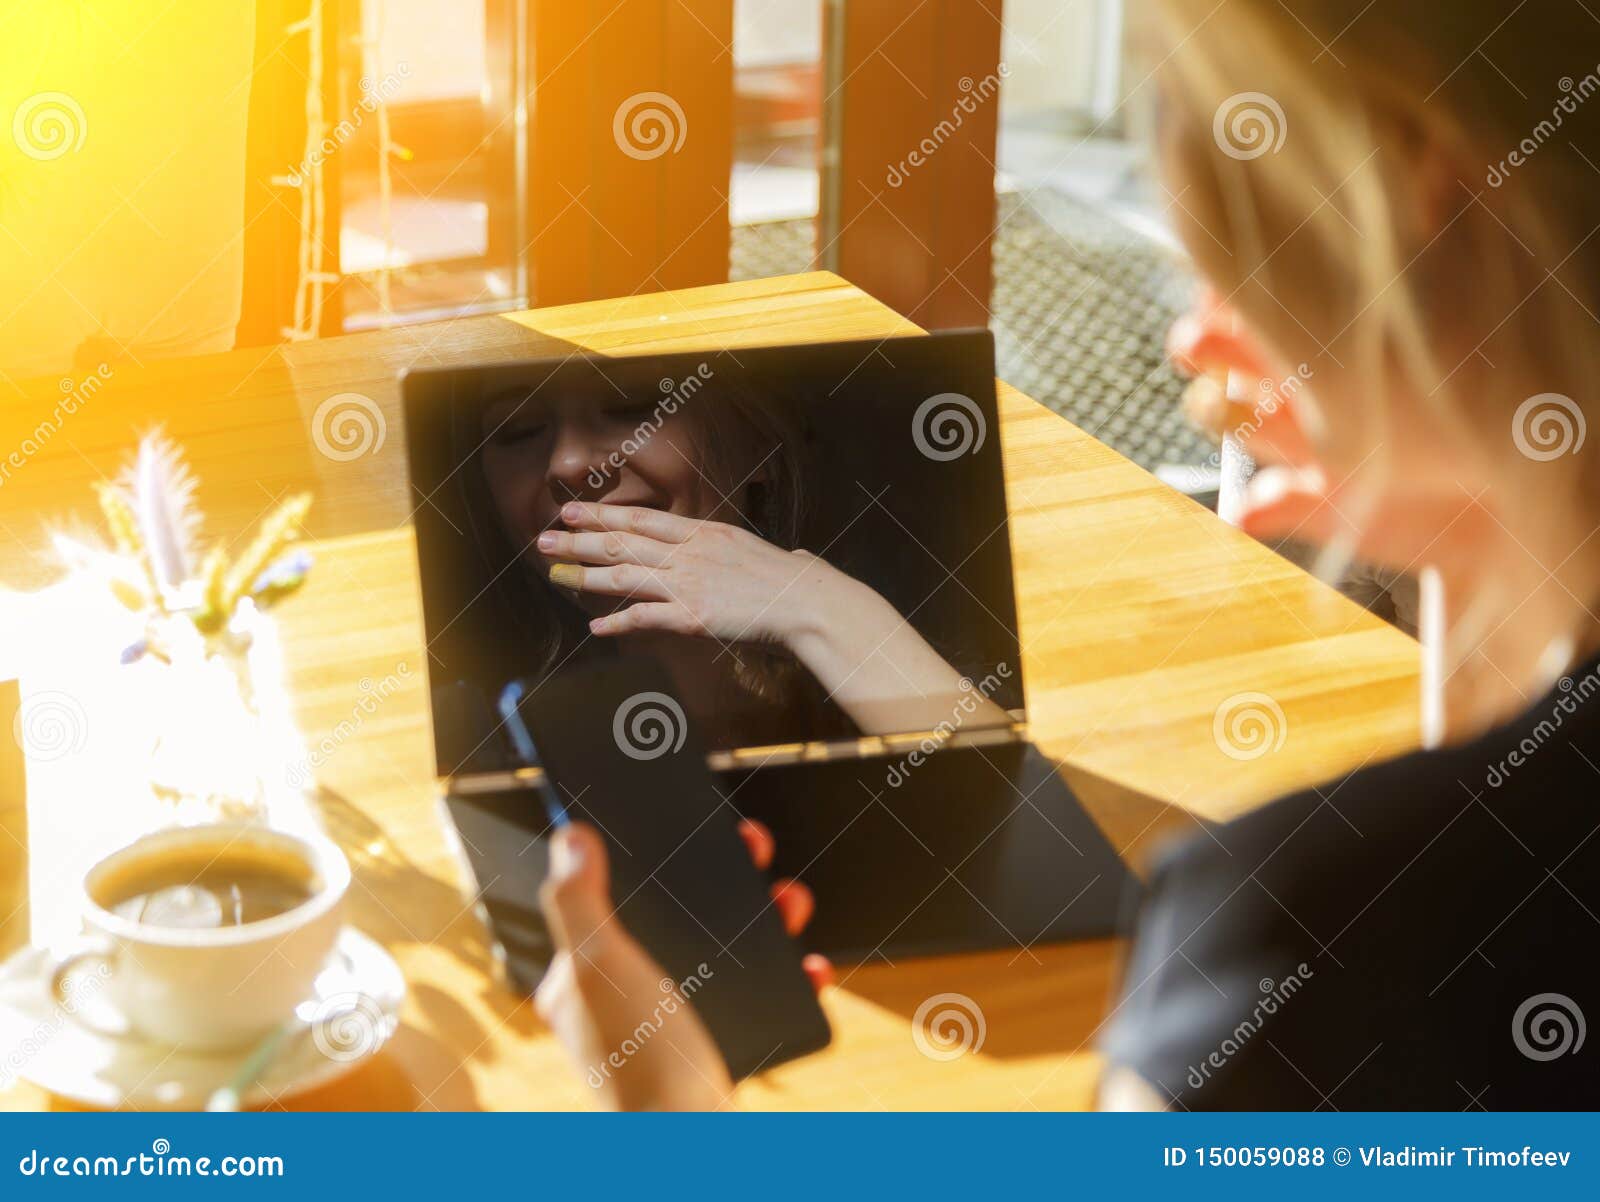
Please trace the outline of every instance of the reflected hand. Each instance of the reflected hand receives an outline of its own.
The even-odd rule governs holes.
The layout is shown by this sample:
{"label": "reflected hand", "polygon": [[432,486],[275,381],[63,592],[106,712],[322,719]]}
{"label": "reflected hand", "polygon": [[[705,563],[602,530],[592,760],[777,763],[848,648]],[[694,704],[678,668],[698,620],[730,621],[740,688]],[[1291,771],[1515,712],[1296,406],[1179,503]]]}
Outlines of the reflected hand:
{"label": "reflected hand", "polygon": [[552,568],[551,582],[578,591],[629,599],[633,604],[589,622],[592,633],[604,637],[653,631],[714,638],[725,641],[774,642],[793,648],[805,630],[826,614],[850,615],[849,596],[869,590],[809,552],[781,550],[752,532],[724,523],[696,520],[651,509],[573,502],[562,508],[562,519],[573,529],[544,531],[537,543],[541,555],[567,561]]}
{"label": "reflected hand", "polygon": [[[663,992],[664,971],[623,926],[612,903],[606,847],[597,833],[587,825],[574,823],[557,831],[552,838],[550,874],[540,900],[558,951],[535,996],[535,1005],[606,1108],[629,1110],[710,1110],[725,1107],[734,1088],[718,1049],[692,1005],[675,992]],[[788,933],[796,936],[810,919],[815,906],[809,890],[797,881],[777,881],[772,887],[772,899]],[[772,836],[761,825],[744,820],[739,829],[758,868],[769,866],[774,851]],[[831,966],[821,956],[807,955],[803,967],[817,990],[832,980]],[[646,1042],[635,1037],[642,1021],[661,1022]],[[624,1055],[625,1043],[638,1049]]]}
{"label": "reflected hand", "polygon": [[752,533],[727,524],[695,520],[654,510],[573,502],[561,510],[570,531],[545,531],[537,541],[541,554],[570,561],[551,568],[551,582],[585,592],[630,598],[632,605],[590,621],[590,631],[602,638],[651,631],[735,641],[767,641],[783,645],[866,734],[935,728],[942,723],[994,726],[1008,722],[1007,713],[964,680],[880,594],[808,552],[781,550]]}

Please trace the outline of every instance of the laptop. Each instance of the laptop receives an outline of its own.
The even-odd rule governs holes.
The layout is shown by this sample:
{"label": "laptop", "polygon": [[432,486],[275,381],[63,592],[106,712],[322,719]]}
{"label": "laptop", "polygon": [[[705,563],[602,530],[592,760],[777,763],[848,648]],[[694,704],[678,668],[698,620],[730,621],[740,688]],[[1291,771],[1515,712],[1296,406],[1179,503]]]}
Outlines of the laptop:
{"label": "laptop", "polygon": [[[991,336],[981,331],[870,341],[620,358],[583,354],[510,365],[408,372],[402,386],[439,779],[467,859],[517,981],[536,982],[549,947],[536,911],[546,822],[535,792],[539,773],[508,727],[506,698],[616,656],[648,655],[666,664],[675,687],[643,714],[617,716],[617,738],[637,738],[642,756],[678,722],[693,726],[727,804],[772,828],[777,840],[776,875],[804,878],[818,899],[809,944],[843,963],[1111,935],[1137,886],[1120,858],[1028,737]],[[542,531],[598,535],[563,520],[563,504],[599,505],[619,543],[587,543],[657,565],[624,595],[589,563],[576,587],[537,546]],[[621,637],[593,633],[593,621],[690,596],[683,567],[695,572],[694,612],[651,618]],[[842,665],[799,653],[794,629],[859,651]],[[723,540],[690,564],[675,546],[690,534]],[[874,654],[877,646],[915,647],[915,665]],[[814,589],[806,566],[833,583]]]}

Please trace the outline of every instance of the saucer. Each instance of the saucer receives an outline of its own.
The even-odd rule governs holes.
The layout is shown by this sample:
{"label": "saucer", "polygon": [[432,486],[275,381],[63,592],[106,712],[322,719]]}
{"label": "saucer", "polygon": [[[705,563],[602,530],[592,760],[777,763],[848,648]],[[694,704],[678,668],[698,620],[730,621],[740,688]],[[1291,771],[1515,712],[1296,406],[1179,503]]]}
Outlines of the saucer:
{"label": "saucer", "polygon": [[[189,1052],[132,1035],[116,1035],[92,1028],[56,1003],[49,989],[54,958],[43,949],[29,947],[0,964],[0,1084],[12,1074],[51,1093],[95,1108],[202,1109],[213,1093],[231,1083],[253,1050],[250,1045],[224,1053]],[[342,930],[329,962],[314,983],[314,995],[296,1010],[303,1019],[326,1018],[290,1036],[240,1100],[241,1107],[261,1106],[334,1081],[375,1055],[395,1031],[406,988],[399,967],[384,948],[351,927]]]}

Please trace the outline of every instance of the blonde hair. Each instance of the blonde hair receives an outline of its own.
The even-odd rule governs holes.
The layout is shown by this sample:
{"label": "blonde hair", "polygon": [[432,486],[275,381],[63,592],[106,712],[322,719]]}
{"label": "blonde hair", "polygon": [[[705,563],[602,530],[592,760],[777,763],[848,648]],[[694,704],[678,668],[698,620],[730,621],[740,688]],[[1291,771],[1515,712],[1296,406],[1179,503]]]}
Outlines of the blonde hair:
{"label": "blonde hair", "polygon": [[[1259,334],[1290,362],[1312,361],[1313,436],[1336,469],[1351,473],[1344,515],[1360,528],[1425,483],[1406,479],[1420,461],[1408,441],[1422,437],[1469,497],[1486,489],[1507,555],[1444,565],[1451,618],[1442,651],[1451,685],[1452,736],[1470,733],[1551,682],[1597,625],[1587,603],[1600,592],[1600,576],[1577,572],[1575,550],[1600,520],[1600,497],[1589,479],[1595,448],[1585,434],[1600,358],[1600,239],[1589,219],[1600,178],[1600,24],[1568,0],[1532,0],[1508,17],[1493,6],[1433,0],[1371,5],[1362,0],[1311,0],[1288,7],[1269,0],[1160,0],[1163,159],[1184,188],[1177,213],[1199,267]],[[1486,674],[1460,668],[1489,657],[1512,694],[1491,702],[1460,696]],[[1530,560],[1521,569],[1511,564],[1513,542]],[[1346,561],[1358,539],[1353,537],[1332,551]]]}

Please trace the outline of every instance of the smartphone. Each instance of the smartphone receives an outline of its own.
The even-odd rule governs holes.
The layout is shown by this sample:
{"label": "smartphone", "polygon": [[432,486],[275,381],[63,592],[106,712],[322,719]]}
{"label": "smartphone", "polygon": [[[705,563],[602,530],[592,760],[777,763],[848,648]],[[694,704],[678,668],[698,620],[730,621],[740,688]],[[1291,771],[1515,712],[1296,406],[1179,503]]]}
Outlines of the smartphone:
{"label": "smartphone", "polygon": [[802,964],[802,950],[786,931],[770,897],[770,881],[753,863],[738,831],[739,813],[718,788],[664,669],[645,657],[629,657],[510,692],[502,704],[523,758],[536,760],[544,772],[543,797],[551,824],[583,820],[598,830],[609,851],[612,897],[622,923],[664,969],[663,992],[693,1006],[709,1030],[735,1080],[824,1048],[832,1035]]}

